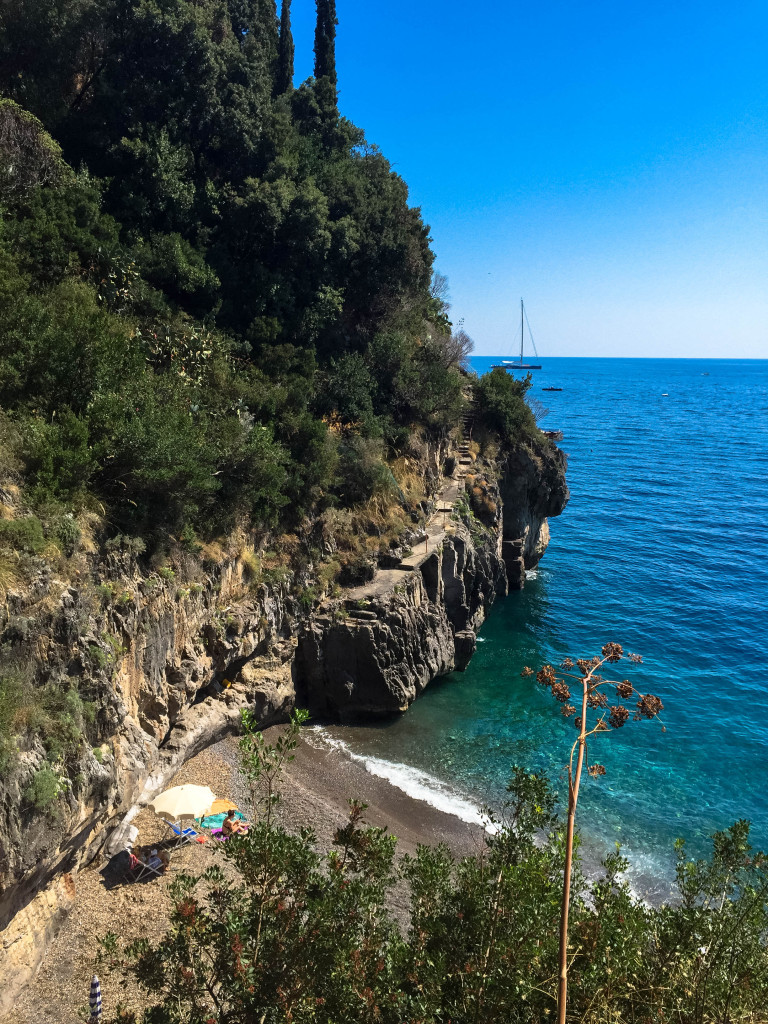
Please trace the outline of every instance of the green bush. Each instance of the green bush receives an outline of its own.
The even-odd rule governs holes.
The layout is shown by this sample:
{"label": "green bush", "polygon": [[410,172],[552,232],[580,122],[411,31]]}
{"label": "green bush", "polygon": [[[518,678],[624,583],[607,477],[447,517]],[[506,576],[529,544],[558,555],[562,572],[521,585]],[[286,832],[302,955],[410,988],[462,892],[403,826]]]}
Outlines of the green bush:
{"label": "green bush", "polygon": [[475,422],[498,434],[502,441],[508,444],[534,439],[539,443],[548,443],[537,427],[534,416],[526,401],[525,397],[531,385],[531,373],[521,381],[502,368],[496,368],[474,381]]}
{"label": "green bush", "polygon": [[[77,506],[82,503],[97,465],[89,441],[88,422],[64,406],[52,423],[44,423],[38,419],[28,421],[26,433],[25,458],[31,501],[37,504],[63,502]],[[73,547],[79,537],[77,524],[62,517],[59,521],[59,527]]]}
{"label": "green bush", "polygon": [[354,435],[340,440],[339,447],[338,480],[335,489],[343,505],[350,507],[364,502],[375,496],[401,497],[401,492],[389,468],[383,460],[383,442]]}
{"label": "green bush", "polygon": [[32,689],[23,674],[16,671],[0,672],[0,776],[6,774],[13,760],[15,749],[14,739],[23,723],[26,711],[31,704]]}
{"label": "green bush", "polygon": [[[219,1016],[234,1020],[289,1020],[326,1024],[440,1024],[537,1024],[555,1017],[564,831],[557,815],[555,798],[545,779],[514,767],[507,801],[479,853],[456,861],[445,846],[421,846],[396,867],[394,838],[383,829],[364,826],[364,806],[351,801],[350,817],[335,830],[333,850],[323,856],[311,830],[287,831],[276,814],[281,773],[294,756],[300,718],[272,745],[244,714],[243,768],[255,798],[254,822],[247,835],[220,848],[231,870],[214,866],[201,876],[180,876],[171,887],[171,924],[163,938],[122,944],[116,935],[106,937],[104,965],[141,981],[151,1000],[144,1019],[160,1024]],[[621,876],[628,863],[615,851],[605,859],[602,876],[589,883],[579,871],[574,872],[569,1021],[585,1023],[674,1021],[678,1024],[760,1023],[768,990],[768,858],[749,847],[749,823],[740,822],[714,836],[709,859],[688,860],[683,842],[677,844],[677,887],[671,903],[653,907],[636,898]],[[391,915],[391,896],[397,881],[408,891],[409,924],[400,927]]]}
{"label": "green bush", "polygon": [[54,684],[49,684],[39,690],[39,697],[41,713],[35,723],[37,732],[41,738],[50,761],[63,763],[78,753],[83,743],[86,724],[92,724],[95,719],[95,712],[93,706],[84,702],[76,690],[63,688]]}
{"label": "green bush", "polygon": [[82,744],[86,726],[95,723],[95,707],[91,703],[83,701],[76,689],[66,684],[49,683],[43,686],[34,686],[29,673],[21,668],[10,668],[0,673],[0,775],[6,774],[12,769],[16,737],[31,736],[39,738],[45,747],[49,760],[63,763],[77,754]]}
{"label": "green bush", "polygon": [[81,535],[80,527],[74,519],[71,514],[65,514],[58,522],[55,529],[56,536],[60,543],[65,554],[69,556],[73,555],[79,542]]}
{"label": "green bush", "polygon": [[0,546],[30,554],[38,554],[45,548],[46,543],[41,522],[36,516],[29,516],[13,520],[0,520]]}
{"label": "green bush", "polygon": [[301,607],[305,612],[310,611],[313,607],[318,598],[318,594],[316,588],[312,587],[306,587],[298,595],[298,600]]}
{"label": "green bush", "polygon": [[45,765],[36,771],[29,786],[24,790],[23,799],[40,812],[49,810],[66,788],[60,775],[49,765]]}
{"label": "green bush", "polygon": [[104,547],[107,552],[122,550],[137,556],[143,554],[146,550],[146,542],[140,537],[132,537],[119,534],[106,541]]}
{"label": "green bush", "polygon": [[90,658],[95,668],[99,670],[102,670],[108,666],[108,657],[105,651],[97,645],[91,644],[88,649]]}
{"label": "green bush", "polygon": [[195,530],[190,524],[185,524],[183,529],[180,534],[179,541],[182,547],[190,553],[196,555],[202,551],[202,546]]}

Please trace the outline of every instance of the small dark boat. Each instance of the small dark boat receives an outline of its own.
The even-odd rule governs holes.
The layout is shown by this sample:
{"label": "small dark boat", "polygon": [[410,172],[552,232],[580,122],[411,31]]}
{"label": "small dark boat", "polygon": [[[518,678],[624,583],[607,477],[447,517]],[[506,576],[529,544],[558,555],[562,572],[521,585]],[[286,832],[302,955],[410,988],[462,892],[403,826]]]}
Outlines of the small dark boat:
{"label": "small dark boat", "polygon": [[544,387],[543,386],[542,391],[553,392],[560,392],[564,389],[557,387],[553,387],[549,386],[551,387]]}

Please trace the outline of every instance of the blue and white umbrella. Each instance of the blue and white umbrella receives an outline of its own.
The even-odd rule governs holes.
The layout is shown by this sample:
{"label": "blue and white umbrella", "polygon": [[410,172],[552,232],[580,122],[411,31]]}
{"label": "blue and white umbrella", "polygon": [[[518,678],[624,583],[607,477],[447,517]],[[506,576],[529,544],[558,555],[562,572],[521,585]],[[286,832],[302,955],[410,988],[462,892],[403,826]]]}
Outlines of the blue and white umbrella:
{"label": "blue and white umbrella", "polygon": [[99,1021],[102,1013],[101,994],[100,984],[98,976],[94,975],[91,982],[90,990],[89,1003],[91,1016],[90,1017],[91,1022],[95,1022]]}

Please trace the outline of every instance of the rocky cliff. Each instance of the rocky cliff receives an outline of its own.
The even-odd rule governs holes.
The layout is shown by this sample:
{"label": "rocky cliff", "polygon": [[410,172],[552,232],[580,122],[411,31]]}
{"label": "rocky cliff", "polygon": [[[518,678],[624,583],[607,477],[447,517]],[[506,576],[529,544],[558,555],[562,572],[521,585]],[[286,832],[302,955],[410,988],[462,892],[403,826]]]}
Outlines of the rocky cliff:
{"label": "rocky cliff", "polygon": [[[540,450],[520,449],[502,465],[476,466],[467,455],[460,460],[425,533],[414,540],[415,551],[378,572],[372,581],[313,608],[300,596],[313,574],[308,565],[304,581],[289,573],[268,582],[254,581],[244,560],[230,557],[181,587],[171,572],[146,574],[130,551],[115,551],[97,565],[98,588],[84,580],[66,584],[43,572],[28,593],[11,595],[1,620],[3,642],[34,653],[38,685],[71,686],[93,713],[87,725],[88,742],[80,742],[50,772],[51,754],[40,738],[26,742],[0,787],[0,1013],[36,968],[48,940],[75,899],[77,869],[95,855],[116,826],[163,786],[184,760],[238,727],[241,708],[252,707],[265,725],[284,718],[296,703],[327,719],[348,720],[403,712],[434,677],[467,666],[475,648],[475,633],[495,598],[523,585],[525,571],[538,561],[548,542],[547,516],[559,514],[567,499],[563,457],[544,444]],[[55,800],[43,810],[30,798],[30,785],[42,774],[58,778]]]}
{"label": "rocky cliff", "polygon": [[333,616],[319,616],[305,622],[298,633],[295,672],[299,702],[318,715],[344,721],[405,711],[432,679],[454,670],[464,670],[474,652],[476,632],[490,604],[507,590],[506,573],[500,556],[498,531],[488,530],[473,536],[464,524],[458,524],[452,532],[424,541],[428,553],[404,559],[400,569],[388,572],[389,578],[352,593],[352,606]]}
{"label": "rocky cliff", "polygon": [[500,493],[504,508],[502,550],[507,571],[510,589],[521,589],[524,585],[526,570],[533,569],[542,556],[549,542],[548,517],[560,514],[570,497],[565,477],[566,455],[552,443],[542,443],[538,446],[521,445],[508,454],[499,477]]}

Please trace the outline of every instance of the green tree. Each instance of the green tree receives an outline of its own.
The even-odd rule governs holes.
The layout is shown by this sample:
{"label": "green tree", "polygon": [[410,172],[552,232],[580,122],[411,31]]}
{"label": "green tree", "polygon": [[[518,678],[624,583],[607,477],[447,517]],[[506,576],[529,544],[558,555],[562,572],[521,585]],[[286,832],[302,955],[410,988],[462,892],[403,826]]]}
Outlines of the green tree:
{"label": "green tree", "polygon": [[294,54],[295,50],[291,27],[291,0],[282,0],[280,23],[278,57],[278,63],[275,88],[276,95],[281,95],[289,92],[293,89],[294,66]]}
{"label": "green tree", "polygon": [[[282,4],[280,33],[274,0],[80,0],[64,4],[21,0],[0,8],[0,81],[9,98],[0,103],[0,398],[14,422],[14,460],[42,522],[83,505],[101,509],[114,528],[157,535],[188,527],[204,534],[247,520],[254,526],[293,525],[328,503],[393,490],[385,459],[415,425],[441,432],[459,415],[461,385],[443,339],[440,309],[429,293],[432,262],[428,229],[387,160],[336,110],[335,3],[318,3],[317,78],[291,90],[290,0]],[[321,419],[333,414],[362,436],[338,445]],[[363,467],[362,486],[354,486],[355,467]]]}
{"label": "green tree", "polygon": [[515,378],[503,368],[496,368],[478,379],[474,385],[476,416],[477,421],[488,429],[499,435],[505,443],[512,444],[527,438],[542,438],[533,414],[524,398],[531,386],[531,376],[529,372],[523,380]]}
{"label": "green tree", "polygon": [[337,106],[337,77],[335,47],[336,27],[338,23],[335,0],[316,0],[317,14],[314,47],[314,76],[318,85],[321,103],[328,112],[335,111]]}

